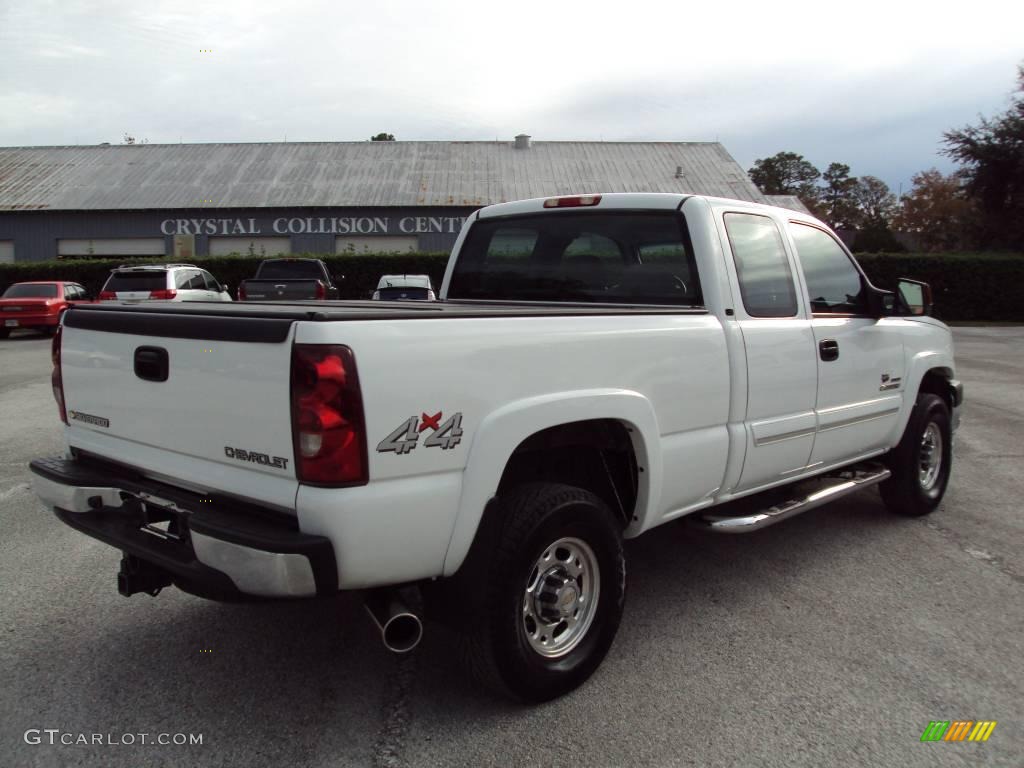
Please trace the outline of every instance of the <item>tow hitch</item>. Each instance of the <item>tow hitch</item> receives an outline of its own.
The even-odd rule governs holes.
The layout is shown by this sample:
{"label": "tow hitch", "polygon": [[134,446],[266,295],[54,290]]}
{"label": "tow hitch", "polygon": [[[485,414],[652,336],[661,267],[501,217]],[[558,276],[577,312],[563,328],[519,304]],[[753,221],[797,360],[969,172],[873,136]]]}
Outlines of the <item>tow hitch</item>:
{"label": "tow hitch", "polygon": [[164,588],[172,584],[171,575],[162,569],[136,557],[125,553],[121,560],[119,572],[117,578],[119,594],[127,597],[140,592],[155,596]]}

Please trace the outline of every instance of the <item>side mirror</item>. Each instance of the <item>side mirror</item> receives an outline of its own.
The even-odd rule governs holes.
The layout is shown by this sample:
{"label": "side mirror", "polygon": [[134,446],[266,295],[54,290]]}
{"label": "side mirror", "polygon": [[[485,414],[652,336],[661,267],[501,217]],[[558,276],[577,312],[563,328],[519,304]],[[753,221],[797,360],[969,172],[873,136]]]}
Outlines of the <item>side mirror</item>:
{"label": "side mirror", "polygon": [[876,318],[882,318],[892,315],[895,303],[895,295],[893,292],[879,289],[867,283],[867,299],[869,316]]}
{"label": "side mirror", "polygon": [[900,314],[915,316],[923,316],[932,314],[933,305],[932,292],[929,284],[919,281],[903,278],[899,278],[897,286],[898,303]]}

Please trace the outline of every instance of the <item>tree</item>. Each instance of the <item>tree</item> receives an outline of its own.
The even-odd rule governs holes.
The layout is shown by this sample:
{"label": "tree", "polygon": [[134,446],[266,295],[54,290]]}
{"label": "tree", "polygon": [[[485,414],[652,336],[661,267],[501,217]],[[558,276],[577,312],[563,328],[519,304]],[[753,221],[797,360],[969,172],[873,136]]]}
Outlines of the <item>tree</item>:
{"label": "tree", "polygon": [[922,248],[927,251],[954,250],[969,247],[971,222],[974,210],[964,191],[963,182],[959,174],[944,175],[935,168],[912,176],[913,189],[903,197],[899,211],[892,222],[898,230],[914,234]]}
{"label": "tree", "polygon": [[864,224],[871,225],[887,224],[895,211],[897,203],[896,198],[886,183],[874,176],[864,176],[858,179],[852,192]]}
{"label": "tree", "polygon": [[861,223],[853,248],[858,251],[876,252],[881,251],[902,251],[906,248],[900,244],[891,231],[889,223],[896,210],[897,202],[889,187],[881,180],[872,176],[859,177],[853,192],[859,210]]}
{"label": "tree", "polygon": [[963,165],[962,170],[966,195],[978,207],[978,238],[984,247],[1024,249],[1024,64],[1018,67],[1016,91],[1011,97],[1011,107],[1004,113],[992,119],[981,117],[978,125],[944,133],[945,154]]}
{"label": "tree", "polygon": [[836,228],[851,229],[856,228],[861,218],[856,193],[859,179],[849,176],[850,168],[845,164],[832,162],[822,176],[825,185],[819,194],[819,212],[831,227]]}
{"label": "tree", "polygon": [[382,132],[370,138],[370,141],[394,141],[396,140],[394,135],[390,133],[386,133]]}
{"label": "tree", "polygon": [[767,195],[797,195],[809,208],[816,205],[818,197],[816,182],[821,175],[818,169],[801,155],[791,152],[780,152],[771,157],[756,160],[754,166],[748,172],[752,181]]}

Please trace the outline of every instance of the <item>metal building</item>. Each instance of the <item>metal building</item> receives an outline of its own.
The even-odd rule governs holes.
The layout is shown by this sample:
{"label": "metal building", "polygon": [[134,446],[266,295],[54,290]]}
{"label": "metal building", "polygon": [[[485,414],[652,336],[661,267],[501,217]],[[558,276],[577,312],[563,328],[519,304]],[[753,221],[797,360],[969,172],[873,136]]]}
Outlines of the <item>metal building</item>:
{"label": "metal building", "polygon": [[509,142],[413,142],[269,143],[85,146],[0,148],[0,261],[29,261],[68,257],[188,257],[237,253],[255,256],[308,252],[446,251],[451,247],[465,217],[480,206],[518,199],[578,193],[644,191],[707,194],[766,203],[766,199],[720,143],[662,142],[535,142],[522,134]]}

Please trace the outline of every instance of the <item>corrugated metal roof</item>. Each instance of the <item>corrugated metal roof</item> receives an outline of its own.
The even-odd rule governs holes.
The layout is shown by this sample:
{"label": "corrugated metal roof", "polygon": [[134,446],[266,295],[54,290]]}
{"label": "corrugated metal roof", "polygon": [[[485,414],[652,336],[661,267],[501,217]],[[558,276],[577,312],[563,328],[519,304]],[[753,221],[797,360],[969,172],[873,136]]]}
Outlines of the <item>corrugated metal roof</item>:
{"label": "corrugated metal roof", "polygon": [[533,197],[588,192],[665,192],[703,194],[765,203],[765,197],[720,143],[560,142],[533,142],[529,149],[515,149],[513,142],[398,142],[197,144],[36,147],[0,148],[0,210],[99,210],[213,207],[372,206],[477,206]]}
{"label": "corrugated metal roof", "polygon": [[797,195],[765,195],[768,204],[807,214],[812,214]]}

